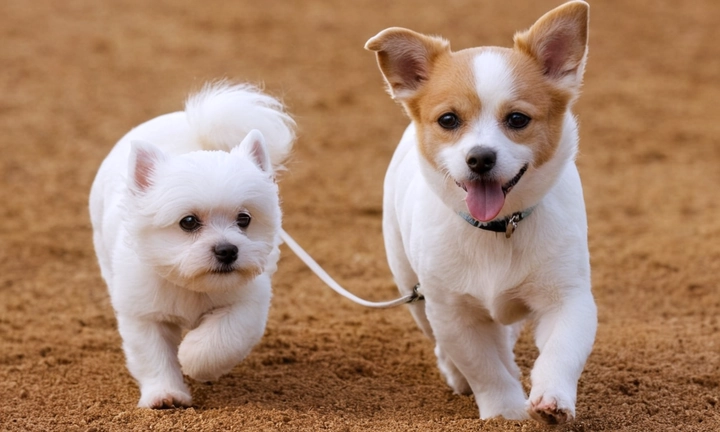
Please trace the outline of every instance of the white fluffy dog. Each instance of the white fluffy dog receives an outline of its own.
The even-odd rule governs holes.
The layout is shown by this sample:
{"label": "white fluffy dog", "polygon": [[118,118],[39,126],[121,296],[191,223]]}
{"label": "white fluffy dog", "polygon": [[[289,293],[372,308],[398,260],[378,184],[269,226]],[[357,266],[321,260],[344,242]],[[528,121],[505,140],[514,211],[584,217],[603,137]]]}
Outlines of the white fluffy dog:
{"label": "white fluffy dog", "polygon": [[133,129],[119,141],[102,164],[91,189],[90,208],[95,248],[116,315],[129,370],[140,386],[139,407],[160,408],[191,406],[191,396],[181,373],[202,381],[215,380],[245,358],[264,333],[271,297],[271,280],[279,255],[281,212],[274,174],[289,153],[294,139],[294,123],[278,101],[248,85],[211,84],[187,100],[185,111],[160,116]]}
{"label": "white fluffy dog", "polygon": [[[398,146],[385,179],[383,232],[390,266],[401,292],[408,294],[419,281],[426,302],[410,305],[412,314],[424,333],[435,341],[439,368],[455,393],[474,394],[481,418],[500,416],[510,419],[534,418],[549,423],[561,423],[574,418],[578,380],[593,344],[597,324],[596,309],[591,291],[586,215],[580,179],[574,161],[578,140],[577,123],[570,110],[579,93],[586,59],[589,6],[576,0],[556,8],[539,19],[529,30],[516,34],[514,48],[482,47],[452,52],[447,41],[400,28],[386,29],[368,41],[366,48],[375,52],[392,97],[401,103],[412,121]],[[535,339],[540,352],[531,374],[531,390],[527,400],[512,353],[522,320],[529,318],[535,323]]]}

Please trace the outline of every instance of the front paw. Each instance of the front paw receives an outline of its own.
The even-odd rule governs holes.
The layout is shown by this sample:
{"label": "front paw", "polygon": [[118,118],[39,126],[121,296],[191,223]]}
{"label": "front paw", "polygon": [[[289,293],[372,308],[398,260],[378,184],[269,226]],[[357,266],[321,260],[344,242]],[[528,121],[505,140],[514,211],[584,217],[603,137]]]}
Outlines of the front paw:
{"label": "front paw", "polygon": [[567,422],[573,420],[575,415],[574,404],[567,399],[560,396],[554,396],[547,393],[538,396],[532,397],[528,400],[527,407],[528,414],[534,419],[540,422],[551,425],[562,424]]}
{"label": "front paw", "polygon": [[[195,380],[204,382],[217,380],[220,376],[230,371],[231,366],[219,364],[215,356],[217,353],[212,352],[212,348],[203,343],[202,339],[197,337],[190,331],[180,345],[178,351],[178,357],[183,373]],[[220,347],[213,347],[216,350]]]}
{"label": "front paw", "polygon": [[144,389],[137,406],[141,408],[160,409],[166,409],[190,407],[192,402],[191,396],[187,388],[179,389],[169,389],[161,387]]}

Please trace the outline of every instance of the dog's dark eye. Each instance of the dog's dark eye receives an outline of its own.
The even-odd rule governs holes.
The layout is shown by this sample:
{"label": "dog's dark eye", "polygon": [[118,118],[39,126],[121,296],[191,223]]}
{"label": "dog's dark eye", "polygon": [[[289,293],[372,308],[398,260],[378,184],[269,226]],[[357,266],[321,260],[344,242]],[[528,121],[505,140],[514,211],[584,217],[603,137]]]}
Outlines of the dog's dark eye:
{"label": "dog's dark eye", "polygon": [[237,225],[241,228],[247,228],[249,225],[252,219],[249,213],[245,212],[242,212],[238,214],[236,221]]}
{"label": "dog's dark eye", "polygon": [[443,128],[447,130],[451,130],[455,129],[460,126],[460,121],[456,114],[451,112],[442,114],[437,121],[439,125]]}
{"label": "dog's dark eye", "polygon": [[529,123],[531,119],[524,114],[516,112],[512,112],[507,116],[506,121],[507,126],[513,129],[522,129],[526,127]]}
{"label": "dog's dark eye", "polygon": [[194,216],[190,215],[185,217],[180,220],[179,224],[182,229],[187,232],[193,232],[199,229],[202,225],[199,219]]}

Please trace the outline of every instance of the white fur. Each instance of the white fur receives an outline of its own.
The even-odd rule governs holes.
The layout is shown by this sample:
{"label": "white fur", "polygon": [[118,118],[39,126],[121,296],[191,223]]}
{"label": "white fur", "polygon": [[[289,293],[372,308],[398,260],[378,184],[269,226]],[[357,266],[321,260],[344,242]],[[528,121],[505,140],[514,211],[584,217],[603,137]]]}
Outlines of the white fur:
{"label": "white fur", "polygon": [[[408,306],[424,334],[435,341],[439,370],[456,393],[474,394],[482,419],[500,416],[510,419],[523,419],[557,411],[557,422],[572,419],[575,414],[577,383],[593,344],[597,324],[596,309],[591,292],[586,216],[581,183],[574,161],[578,140],[577,125],[569,107],[565,114],[560,141],[552,158],[539,167],[532,166],[533,154],[529,147],[512,141],[501,129],[494,115],[496,105],[513,98],[513,73],[501,55],[485,52],[475,57],[474,68],[478,95],[483,104],[481,114],[454,145],[440,144],[438,170],[419,153],[415,124],[408,127],[393,157],[385,179],[383,228],[389,263],[400,291],[405,295],[419,282],[426,301]],[[531,166],[507,197],[499,218],[535,206],[532,214],[521,222],[512,238],[473,227],[456,214],[467,209],[463,200],[466,193],[456,185],[470,175],[465,161],[468,150],[477,145],[487,146],[497,151],[496,171],[504,182],[512,179],[526,162]],[[529,319],[535,326],[535,340],[540,352],[531,374],[532,388],[527,398],[519,379],[520,371],[514,361],[513,348],[524,321]]]}
{"label": "white fur", "polygon": [[505,57],[499,53],[494,51],[484,51],[475,57],[473,63],[474,74],[476,91],[485,108],[485,112],[489,113],[493,112],[503,100],[514,97],[514,86],[512,73]]}
{"label": "white fur", "polygon": [[[181,372],[200,381],[213,380],[228,372],[247,355],[264,333],[271,296],[271,281],[279,255],[281,213],[274,171],[288,155],[294,138],[294,124],[279,102],[249,86],[233,86],[223,83],[208,86],[188,100],[185,111],[163,115],[138,126],[120,140],[102,164],[91,190],[90,209],[96,251],[116,315],[129,370],[141,387],[139,406],[155,408],[191,405],[191,397]],[[221,244],[233,245],[238,248],[237,260],[224,266],[216,256],[215,247]],[[202,221],[201,228],[193,232],[182,230],[178,222],[190,214]],[[253,219],[244,229],[236,221],[240,212],[248,212]]]}

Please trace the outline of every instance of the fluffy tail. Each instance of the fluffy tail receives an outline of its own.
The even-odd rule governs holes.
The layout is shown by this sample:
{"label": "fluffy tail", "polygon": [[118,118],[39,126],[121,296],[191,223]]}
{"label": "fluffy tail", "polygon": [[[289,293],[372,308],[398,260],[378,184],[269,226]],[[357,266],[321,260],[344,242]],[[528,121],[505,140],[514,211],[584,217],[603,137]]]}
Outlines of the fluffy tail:
{"label": "fluffy tail", "polygon": [[275,171],[279,169],[289,156],[295,137],[295,121],[285,112],[283,104],[276,99],[263,93],[260,89],[248,84],[232,85],[224,81],[207,84],[197,93],[190,96],[186,102],[185,111],[191,127],[197,135],[197,139],[205,150],[222,150],[229,151],[240,143],[251,130],[258,129],[263,135],[268,148],[271,162]]}

